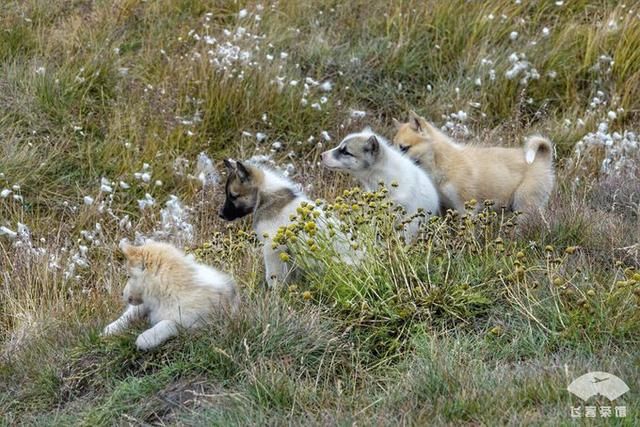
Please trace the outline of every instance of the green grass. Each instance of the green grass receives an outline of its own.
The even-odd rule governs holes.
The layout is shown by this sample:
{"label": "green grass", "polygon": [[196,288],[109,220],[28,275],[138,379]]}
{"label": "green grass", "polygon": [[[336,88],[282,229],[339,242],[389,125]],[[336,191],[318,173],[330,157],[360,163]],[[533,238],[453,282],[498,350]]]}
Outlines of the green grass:
{"label": "green grass", "polygon": [[[632,2],[571,0],[563,3],[499,1],[304,2],[287,0],[267,3],[189,0],[93,2],[28,0],[7,2],[0,18],[0,189],[12,192],[0,201],[0,225],[15,231],[22,222],[31,232],[14,241],[0,234],[0,412],[3,424],[59,425],[167,424],[178,425],[348,425],[571,424],[570,408],[581,403],[565,389],[573,379],[588,371],[605,370],[625,380],[632,390],[615,403],[627,405],[627,418],[609,420],[614,425],[637,425],[640,408],[637,386],[640,362],[639,150],[630,146],[613,150],[587,141],[580,151],[577,143],[606,122],[609,134],[640,131],[640,9]],[[428,224],[416,245],[404,246],[394,228],[391,214],[351,187],[354,182],[318,166],[319,152],[367,124],[391,139],[393,118],[404,119],[412,108],[465,143],[520,146],[525,136],[541,132],[556,143],[557,186],[544,215],[514,229],[500,216],[443,218]],[[244,303],[239,315],[177,338],[151,353],[135,352],[134,341],[143,324],[121,336],[102,340],[98,332],[122,310],[119,296],[126,275],[117,248],[118,241],[159,230],[162,207],[172,193],[188,207],[195,238],[184,244],[202,260],[232,273],[240,285]],[[215,215],[223,199],[221,187],[205,188],[193,177],[200,152],[208,154],[221,171],[221,158],[269,154],[278,166],[294,165],[293,177],[329,210],[356,229],[354,244],[367,249],[361,269],[336,263],[331,245],[314,235],[314,247],[301,237],[289,252],[306,271],[290,285],[274,291],[265,290],[261,254],[247,220],[225,225]],[[627,166],[617,173],[603,173],[604,160]],[[157,204],[141,211],[137,203],[149,192]],[[513,79],[505,76],[515,62],[514,53],[524,69]],[[86,267],[69,268],[86,245]],[[102,177],[114,183],[114,193],[100,192]],[[351,115],[353,109],[367,111],[364,119]],[[149,183],[133,174],[149,171]],[[330,92],[313,83],[332,82]],[[466,121],[451,115],[464,110]],[[268,136],[258,143],[257,131]]]}

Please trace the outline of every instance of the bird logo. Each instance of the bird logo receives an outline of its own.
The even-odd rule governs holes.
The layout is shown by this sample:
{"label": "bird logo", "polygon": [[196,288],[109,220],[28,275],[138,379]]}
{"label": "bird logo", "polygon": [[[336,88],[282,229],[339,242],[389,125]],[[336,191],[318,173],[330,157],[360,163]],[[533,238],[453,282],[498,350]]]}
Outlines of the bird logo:
{"label": "bird logo", "polygon": [[630,390],[626,383],[616,376],[605,372],[589,372],[574,380],[567,388],[568,391],[585,401],[594,396],[600,395],[605,397],[611,401],[618,398]]}
{"label": "bird logo", "polygon": [[594,376],[593,379],[594,384],[596,383],[600,383],[600,382],[608,380],[611,377],[602,378],[598,378]]}

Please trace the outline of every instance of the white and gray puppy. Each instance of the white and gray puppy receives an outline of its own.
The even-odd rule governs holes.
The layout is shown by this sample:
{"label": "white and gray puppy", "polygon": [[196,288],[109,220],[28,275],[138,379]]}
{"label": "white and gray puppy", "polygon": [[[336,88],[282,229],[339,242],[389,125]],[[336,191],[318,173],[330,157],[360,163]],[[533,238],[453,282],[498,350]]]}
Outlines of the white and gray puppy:
{"label": "white and gray puppy", "polygon": [[[403,207],[408,215],[414,215],[421,207],[427,216],[438,214],[440,203],[438,193],[429,176],[409,158],[392,146],[382,137],[373,132],[370,128],[365,128],[362,132],[347,135],[337,147],[322,153],[323,164],[330,169],[344,171],[354,176],[367,191],[375,191],[381,181],[388,188],[390,199],[397,204]],[[421,219],[417,218],[406,227],[405,237],[408,243],[416,237]]]}

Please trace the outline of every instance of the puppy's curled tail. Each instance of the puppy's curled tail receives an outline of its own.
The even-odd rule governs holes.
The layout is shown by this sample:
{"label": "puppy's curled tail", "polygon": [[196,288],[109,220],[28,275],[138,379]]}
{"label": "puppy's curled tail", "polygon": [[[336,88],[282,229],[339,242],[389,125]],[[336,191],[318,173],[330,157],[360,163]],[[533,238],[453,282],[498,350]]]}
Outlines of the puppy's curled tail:
{"label": "puppy's curled tail", "polygon": [[552,161],[553,153],[553,143],[548,139],[539,135],[535,135],[527,138],[524,147],[526,164],[531,164],[537,160],[549,163]]}

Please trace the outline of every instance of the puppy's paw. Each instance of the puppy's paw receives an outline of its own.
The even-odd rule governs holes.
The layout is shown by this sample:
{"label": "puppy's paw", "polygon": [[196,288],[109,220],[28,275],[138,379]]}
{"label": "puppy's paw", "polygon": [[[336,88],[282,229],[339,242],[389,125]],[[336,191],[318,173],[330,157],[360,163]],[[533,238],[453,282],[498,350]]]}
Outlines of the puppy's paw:
{"label": "puppy's paw", "polygon": [[273,289],[277,284],[277,280],[275,275],[274,275],[266,278],[266,280],[268,288]]}
{"label": "puppy's paw", "polygon": [[119,323],[116,320],[105,327],[101,334],[102,337],[104,337],[116,334],[122,331]]}
{"label": "puppy's paw", "polygon": [[138,350],[142,351],[146,351],[151,349],[157,346],[158,344],[155,340],[148,335],[149,334],[141,333],[136,340],[136,346]]}

